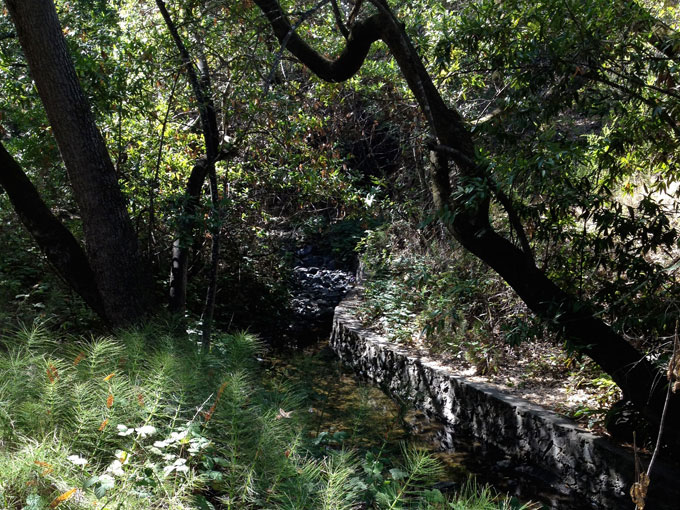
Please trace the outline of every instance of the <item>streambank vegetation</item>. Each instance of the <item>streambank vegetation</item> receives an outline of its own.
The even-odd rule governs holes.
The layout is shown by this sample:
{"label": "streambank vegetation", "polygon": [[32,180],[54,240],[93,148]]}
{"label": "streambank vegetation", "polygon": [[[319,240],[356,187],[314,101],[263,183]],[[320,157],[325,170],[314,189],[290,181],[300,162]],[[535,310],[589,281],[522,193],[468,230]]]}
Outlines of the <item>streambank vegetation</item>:
{"label": "streambank vegetation", "polygon": [[679,365],[672,348],[678,317],[678,99],[678,9],[667,2],[590,0],[414,2],[376,0],[252,1],[5,0],[0,25],[0,330],[9,331],[21,320],[49,317],[60,339],[86,332],[105,333],[144,324],[160,314],[179,337],[199,331],[207,357],[215,331],[251,328],[271,342],[281,342],[291,316],[291,270],[310,245],[331,265],[353,271],[360,251],[368,295],[366,318],[387,321],[397,338],[462,357],[483,373],[502,363],[503,345],[547,338],[566,353],[553,364],[571,366],[589,358],[584,384],[599,384],[605,397],[582,412],[607,416],[607,427],[625,442],[636,436],[650,451],[657,445],[670,458],[680,443]]}
{"label": "streambank vegetation", "polygon": [[244,333],[216,336],[210,355],[190,340],[179,341],[158,327],[127,331],[115,337],[93,339],[71,338],[66,342],[38,325],[1,338],[0,369],[5,376],[0,391],[0,505],[6,509],[89,508],[149,509],[276,508],[295,510],[370,508],[476,509],[521,507],[472,481],[453,496],[446,497],[434,486],[442,475],[442,467],[428,452],[405,445],[400,453],[384,443],[374,450],[353,448],[347,432],[311,431],[304,392],[280,378],[263,377],[261,344],[252,336]]}

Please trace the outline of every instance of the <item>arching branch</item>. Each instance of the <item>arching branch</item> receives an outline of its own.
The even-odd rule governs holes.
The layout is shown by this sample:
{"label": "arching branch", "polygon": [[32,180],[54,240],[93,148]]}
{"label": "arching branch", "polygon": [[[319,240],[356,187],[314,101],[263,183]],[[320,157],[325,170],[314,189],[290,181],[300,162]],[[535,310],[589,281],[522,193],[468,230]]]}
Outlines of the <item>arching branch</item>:
{"label": "arching branch", "polygon": [[381,17],[377,15],[372,16],[355,24],[351,30],[345,48],[337,59],[331,60],[320,54],[298,35],[293,28],[288,17],[283,11],[277,1],[273,0],[254,0],[267,18],[279,42],[296,57],[315,74],[325,81],[334,82],[340,82],[348,80],[361,68],[371,46],[376,41],[380,39],[381,29]]}
{"label": "arching branch", "polygon": [[[431,79],[416,51],[399,23],[382,4],[378,4],[381,12],[355,22],[351,27],[349,37],[340,55],[334,59],[330,59],[320,54],[294,31],[288,18],[276,0],[254,0],[268,19],[277,38],[282,42],[287,39],[286,48],[294,55],[311,71],[325,81],[334,82],[346,81],[356,74],[363,64],[373,43],[381,40],[387,45],[398,64],[403,75],[427,118],[434,137],[442,143],[456,148],[470,159],[474,159],[473,143],[470,134],[464,125],[462,117],[454,110],[448,108]],[[465,166],[463,161],[455,161],[460,166]],[[475,171],[474,167],[466,170]]]}
{"label": "arching branch", "polygon": [[[609,373],[625,394],[652,423],[658,423],[665,396],[662,385],[656,384],[659,373],[637,350],[598,317],[589,305],[561,289],[537,267],[529,249],[522,250],[494,231],[489,220],[489,193],[478,198],[474,192],[467,192],[461,181],[472,180],[489,183],[480,165],[475,164],[475,153],[471,134],[460,115],[445,104],[404,29],[383,0],[370,0],[379,12],[351,25],[349,37],[340,55],[334,60],[322,56],[296,34],[291,34],[286,48],[313,72],[326,81],[336,82],[348,79],[359,70],[373,43],[381,39],[389,48],[428,122],[435,146],[446,147],[451,150],[431,152],[433,163],[429,180],[434,202],[438,209],[451,211],[445,226],[464,247],[490,266],[512,287],[531,310],[558,330],[581,352],[589,356]],[[276,0],[254,0],[269,21],[280,42],[291,30],[290,22]],[[680,411],[676,404],[672,422],[680,425]],[[456,173],[450,172],[449,161],[454,161]]]}

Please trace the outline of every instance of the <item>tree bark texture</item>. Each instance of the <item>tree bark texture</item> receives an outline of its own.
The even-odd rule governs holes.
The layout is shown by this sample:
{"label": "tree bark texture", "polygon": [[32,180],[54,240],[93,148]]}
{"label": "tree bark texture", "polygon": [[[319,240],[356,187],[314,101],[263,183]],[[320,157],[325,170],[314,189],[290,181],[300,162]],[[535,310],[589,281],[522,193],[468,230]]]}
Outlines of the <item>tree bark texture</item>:
{"label": "tree bark texture", "polygon": [[[590,357],[605,370],[640,411],[654,424],[659,423],[665,396],[665,378],[647,359],[594,313],[587,304],[562,290],[535,265],[532,255],[520,249],[494,231],[489,221],[489,180],[480,166],[476,164],[472,137],[460,114],[446,105],[400,22],[394,16],[384,0],[371,0],[378,13],[352,24],[344,49],[335,60],[322,56],[295,33],[291,33],[291,24],[276,0],[254,0],[266,17],[279,41],[310,70],[326,81],[337,82],[349,79],[360,69],[372,44],[380,39],[387,45],[398,64],[425,117],[437,146],[447,149],[433,151],[429,180],[432,196],[448,230],[461,245],[489,265],[513,288],[532,311],[561,333],[579,351]],[[675,395],[671,404],[672,423],[680,426],[680,395]],[[461,183],[474,183],[485,191],[482,195],[462,191]]]}
{"label": "tree bark texture", "polygon": [[0,143],[0,185],[6,192],[20,220],[36,242],[57,274],[100,316],[105,316],[103,302],[96,286],[93,273],[84,250],[71,233],[51,211],[43,201],[38,192],[20,166]]}
{"label": "tree bark texture", "polygon": [[150,283],[143,270],[137,240],[115,172],[103,138],[96,125],[88,102],[79,83],[74,65],[70,57],[54,5],[52,0],[6,0],[6,4],[12,18],[34,81],[45,108],[70,179],[82,218],[87,252],[97,286],[102,297],[106,318],[116,327],[138,321],[150,312]]}

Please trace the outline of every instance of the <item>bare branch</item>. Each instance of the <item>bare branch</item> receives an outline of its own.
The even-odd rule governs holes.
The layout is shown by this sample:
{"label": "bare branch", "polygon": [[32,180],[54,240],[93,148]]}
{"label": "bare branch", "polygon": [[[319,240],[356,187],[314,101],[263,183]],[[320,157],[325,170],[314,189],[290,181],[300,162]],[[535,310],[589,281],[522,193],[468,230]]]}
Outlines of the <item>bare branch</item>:
{"label": "bare branch", "polygon": [[344,23],[342,14],[338,5],[337,0],[331,0],[331,2],[337,26],[345,39],[348,39],[349,35],[349,31],[347,27]]}

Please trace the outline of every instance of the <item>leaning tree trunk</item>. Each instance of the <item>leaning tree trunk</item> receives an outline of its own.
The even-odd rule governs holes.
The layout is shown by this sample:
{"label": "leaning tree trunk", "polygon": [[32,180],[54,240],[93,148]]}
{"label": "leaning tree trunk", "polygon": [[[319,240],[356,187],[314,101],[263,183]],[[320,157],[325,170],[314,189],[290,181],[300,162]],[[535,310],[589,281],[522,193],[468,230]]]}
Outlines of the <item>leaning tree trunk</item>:
{"label": "leaning tree trunk", "polygon": [[[448,230],[468,250],[490,266],[514,289],[531,310],[558,330],[581,352],[590,357],[605,370],[640,411],[654,424],[659,424],[665,398],[665,377],[639,352],[594,313],[587,304],[562,290],[535,265],[532,255],[520,249],[494,231],[489,219],[489,178],[475,162],[475,152],[471,134],[458,113],[448,107],[437,90],[402,25],[394,16],[384,0],[370,0],[379,12],[353,24],[342,53],[334,61],[321,55],[295,33],[287,17],[276,0],[254,0],[267,18],[281,44],[319,77],[332,83],[350,79],[361,67],[373,42],[381,40],[387,45],[398,64],[427,121],[433,138],[432,167],[429,179],[432,196]],[[485,187],[481,200],[469,193],[453,193],[452,182],[474,184]],[[670,405],[669,429],[680,427],[680,394],[675,394]]]}
{"label": "leaning tree trunk", "polygon": [[34,239],[58,275],[99,315],[105,316],[102,300],[94,280],[94,276],[85,253],[79,243],[43,201],[38,192],[20,166],[0,143],[0,185],[6,192],[21,222]]}
{"label": "leaning tree trunk", "polygon": [[150,281],[143,270],[137,241],[106,145],[96,125],[88,102],[79,83],[52,0],[5,0],[15,26],[18,37],[62,155],[82,218],[87,252],[98,290],[102,297],[105,316],[115,327],[138,321],[150,311]]}

